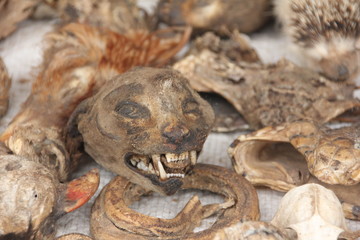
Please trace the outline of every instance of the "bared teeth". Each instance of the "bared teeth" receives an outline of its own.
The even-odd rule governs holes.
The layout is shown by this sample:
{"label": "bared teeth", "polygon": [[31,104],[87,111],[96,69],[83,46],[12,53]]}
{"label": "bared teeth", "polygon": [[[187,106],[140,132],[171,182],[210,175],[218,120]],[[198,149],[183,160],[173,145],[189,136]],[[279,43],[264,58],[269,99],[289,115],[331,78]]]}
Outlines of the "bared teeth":
{"label": "bared teeth", "polygon": [[196,151],[190,151],[190,156],[191,164],[194,165],[196,164],[197,159],[197,155]]}
{"label": "bared teeth", "polygon": [[166,176],[167,174],[167,178],[175,177],[179,177],[184,178],[185,176],[185,174],[179,173],[167,173]]}
{"label": "bared teeth", "polygon": [[157,162],[160,176],[160,179],[165,180],[163,179],[167,179],[167,174],[161,162],[162,161],[159,161]]}
{"label": "bared teeth", "polygon": [[166,160],[167,162],[171,162],[184,161],[188,159],[189,157],[189,152],[184,152],[180,154],[167,153],[165,154]]}

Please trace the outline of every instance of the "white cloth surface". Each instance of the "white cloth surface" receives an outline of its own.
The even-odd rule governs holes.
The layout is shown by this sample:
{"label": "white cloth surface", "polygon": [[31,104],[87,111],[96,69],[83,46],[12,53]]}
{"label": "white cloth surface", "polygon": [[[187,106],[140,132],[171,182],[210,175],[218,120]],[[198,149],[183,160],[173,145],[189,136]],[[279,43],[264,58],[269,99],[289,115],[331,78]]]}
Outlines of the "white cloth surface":
{"label": "white cloth surface", "polygon": [[[38,22],[30,21],[25,21],[21,26],[13,35],[0,42],[0,55],[3,59],[13,80],[10,97],[10,106],[8,114],[1,121],[1,130],[3,130],[19,109],[20,105],[28,96],[31,84],[36,75],[36,67],[41,63],[42,55],[42,47],[41,40],[44,34],[52,30],[54,22],[42,21]],[[136,203],[132,207],[139,212],[153,216],[165,218],[172,218],[182,209],[193,194],[197,193],[204,204],[221,201],[221,198],[212,194],[193,191],[186,191],[167,197],[160,196],[156,194],[151,197],[147,197]],[[274,62],[282,57],[287,57],[296,61],[292,55],[285,49],[285,41],[280,34],[272,29],[267,30],[251,36],[252,45],[257,49],[263,61],[266,63]],[[231,168],[231,163],[227,153],[227,149],[229,145],[240,133],[225,134],[219,134],[211,133],[206,142],[202,154],[198,162],[213,164]],[[95,198],[94,196],[89,202],[79,209],[62,217],[57,223],[58,227],[58,236],[68,233],[78,232],[89,235],[89,219],[91,207]],[[278,192],[265,189],[260,189],[258,193],[260,204],[261,220],[266,221],[271,220],[276,211],[283,193]],[[79,176],[94,167],[101,169],[101,183],[96,196],[103,187],[114,175],[92,162],[82,167],[73,177]],[[351,230],[360,230],[360,222],[346,220]],[[206,221],[201,228],[207,227],[211,225],[211,221]]]}

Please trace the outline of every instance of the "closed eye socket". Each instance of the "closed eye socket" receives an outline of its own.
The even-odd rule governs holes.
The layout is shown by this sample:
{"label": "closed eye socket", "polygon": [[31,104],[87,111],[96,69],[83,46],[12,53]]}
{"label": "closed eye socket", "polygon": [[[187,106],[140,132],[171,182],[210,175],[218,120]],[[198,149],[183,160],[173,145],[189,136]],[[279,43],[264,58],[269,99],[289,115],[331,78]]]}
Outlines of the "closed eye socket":
{"label": "closed eye socket", "polygon": [[135,102],[129,101],[122,101],[117,104],[114,110],[116,113],[124,117],[132,119],[139,119],[148,118],[150,115],[150,113],[147,107],[144,106]]}
{"label": "closed eye socket", "polygon": [[184,114],[190,114],[195,116],[199,116],[200,114],[199,104],[195,101],[193,100],[185,100],[182,105],[182,109]]}

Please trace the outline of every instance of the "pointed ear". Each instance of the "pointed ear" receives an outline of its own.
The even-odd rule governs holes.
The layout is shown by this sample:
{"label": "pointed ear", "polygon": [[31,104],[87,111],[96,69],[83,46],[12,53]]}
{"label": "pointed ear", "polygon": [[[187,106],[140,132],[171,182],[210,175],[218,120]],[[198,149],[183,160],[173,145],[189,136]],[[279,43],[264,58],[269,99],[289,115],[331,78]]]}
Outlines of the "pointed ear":
{"label": "pointed ear", "polygon": [[95,193],[99,185],[100,178],[98,169],[92,169],[87,173],[79,178],[73,180],[65,184],[62,193],[61,191],[61,196],[58,212],[61,213],[67,213],[71,212],[85,204]]}

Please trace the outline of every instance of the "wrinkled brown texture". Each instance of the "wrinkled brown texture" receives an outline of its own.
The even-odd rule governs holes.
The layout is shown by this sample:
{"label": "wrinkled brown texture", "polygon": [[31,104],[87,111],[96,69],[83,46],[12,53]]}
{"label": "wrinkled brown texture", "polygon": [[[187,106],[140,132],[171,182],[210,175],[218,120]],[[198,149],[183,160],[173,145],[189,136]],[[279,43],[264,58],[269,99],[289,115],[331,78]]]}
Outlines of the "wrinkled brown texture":
{"label": "wrinkled brown texture", "polygon": [[191,55],[181,60],[174,65],[174,68],[184,74],[189,80],[193,88],[198,91],[218,93],[231,103],[240,112],[251,127],[256,129],[261,127],[304,119],[308,119],[324,123],[334,118],[347,110],[359,106],[359,101],[354,99],[352,95],[355,86],[351,84],[337,84],[312,71],[295,65],[286,60],[282,60],[274,64],[269,65],[249,64],[247,63],[237,64],[226,57],[204,49],[199,55]]}
{"label": "wrinkled brown texture", "polygon": [[32,12],[34,8],[41,0],[0,0],[0,39],[4,38],[16,30],[18,24],[29,16]]}
{"label": "wrinkled brown texture", "polygon": [[[337,196],[341,200],[346,217],[352,219],[360,220],[360,201],[358,197],[360,193],[359,176],[359,164],[358,160],[360,152],[358,144],[358,126],[331,129],[324,127],[320,127],[310,122],[297,122],[293,123],[281,125],[276,127],[268,127],[249,134],[240,136],[231,146],[228,151],[232,160],[233,166],[236,172],[244,176],[253,184],[257,186],[266,186],[279,191],[287,191],[294,187],[302,185],[306,183],[318,183],[334,191]],[[353,184],[350,186],[340,185],[340,183],[348,185]],[[321,180],[319,180],[309,173],[313,174]],[[331,184],[324,183],[324,181],[330,182]]]}
{"label": "wrinkled brown texture", "polygon": [[[196,164],[195,168],[184,180],[183,189],[198,189],[210,191],[225,196],[225,202],[220,204],[202,205],[196,196],[191,199],[183,210],[173,219],[161,219],[144,215],[131,210],[128,206],[130,205],[140,197],[149,191],[127,181],[125,178],[117,177],[105,187],[93,206],[91,221],[91,231],[96,240],[129,239],[208,239],[213,239],[219,231],[240,221],[258,220],[259,214],[257,195],[255,190],[247,181],[230,170],[217,166],[202,164]],[[212,227],[201,232],[193,233],[192,231],[200,222],[202,218],[205,218],[213,214],[219,214],[219,217]]]}
{"label": "wrinkled brown texture", "polygon": [[[181,74],[171,69],[137,68],[110,80],[97,94],[81,103],[71,118],[68,128],[68,145],[76,152],[81,146],[81,141],[84,142],[85,151],[96,161],[105,168],[127,178],[132,182],[154,191],[169,195],[174,193],[181,187],[183,178],[177,176],[165,177],[161,176],[162,168],[169,174],[186,174],[196,162],[197,155],[201,150],[204,142],[212,126],[214,119],[214,115],[210,105],[197,94],[190,86],[185,78]],[[146,170],[140,168],[140,165],[146,166]]]}
{"label": "wrinkled brown texture", "polygon": [[147,30],[152,20],[147,16],[146,12],[138,7],[136,0],[120,0],[122,1],[114,0],[58,0],[54,1],[50,0],[44,0],[41,4],[39,4],[31,17],[38,18],[51,18],[60,17],[65,23],[76,22],[87,24],[97,27],[104,27],[118,33],[124,33],[135,30]]}
{"label": "wrinkled brown texture", "polygon": [[6,67],[2,59],[0,57],[0,117],[4,116],[6,113],[8,109],[9,101],[9,92],[11,85],[11,79],[6,69]]}
{"label": "wrinkled brown texture", "polygon": [[226,34],[234,30],[237,30],[245,33],[252,32],[258,29],[269,19],[270,14],[270,1],[266,0],[230,0],[226,1],[218,0],[206,0],[202,1],[192,0],[159,0],[156,14],[160,22],[163,22],[171,26],[178,26],[189,25],[195,28],[203,31],[207,30],[214,31],[221,34]]}

